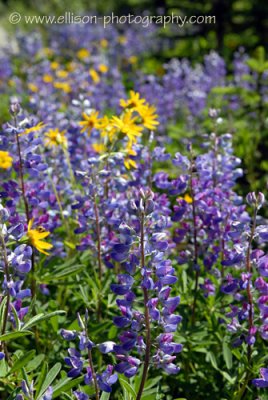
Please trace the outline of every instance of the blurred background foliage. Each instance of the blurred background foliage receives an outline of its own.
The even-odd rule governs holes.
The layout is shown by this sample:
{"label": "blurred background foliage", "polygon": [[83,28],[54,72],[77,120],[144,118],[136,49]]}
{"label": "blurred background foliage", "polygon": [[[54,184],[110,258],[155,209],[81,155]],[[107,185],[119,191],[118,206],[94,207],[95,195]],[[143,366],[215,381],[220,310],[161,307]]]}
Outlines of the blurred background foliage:
{"label": "blurred background foliage", "polygon": [[260,45],[268,45],[268,2],[264,0],[207,0],[203,1],[179,0],[110,0],[106,1],[92,0],[78,0],[74,1],[64,0],[54,0],[39,2],[32,0],[1,0],[0,5],[1,24],[7,29],[15,28],[8,22],[8,14],[14,10],[29,15],[62,15],[67,11],[79,14],[90,12],[96,12],[103,16],[112,12],[117,15],[125,15],[129,12],[141,16],[145,11],[153,15],[173,13],[180,16],[205,15],[216,16],[216,24],[191,25],[185,29],[175,28],[170,25],[161,31],[163,42],[169,41],[172,46],[164,46],[157,56],[165,60],[171,57],[186,57],[199,61],[210,49],[215,49],[227,59],[231,58],[234,51],[241,46],[245,46],[249,51]]}

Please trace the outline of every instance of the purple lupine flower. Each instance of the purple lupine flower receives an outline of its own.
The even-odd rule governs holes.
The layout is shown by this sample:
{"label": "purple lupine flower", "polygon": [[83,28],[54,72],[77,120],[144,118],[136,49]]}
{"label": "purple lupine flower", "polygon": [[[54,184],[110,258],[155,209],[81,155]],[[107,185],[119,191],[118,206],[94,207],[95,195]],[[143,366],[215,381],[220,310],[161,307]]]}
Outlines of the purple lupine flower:
{"label": "purple lupine flower", "polygon": [[261,378],[254,379],[252,380],[252,384],[257,387],[264,388],[268,387],[268,368],[261,368],[260,371]]}
{"label": "purple lupine flower", "polygon": [[[144,311],[136,308],[136,293],[139,289],[148,291],[148,299],[146,305],[151,325],[160,328],[165,334],[166,345],[158,338],[154,338],[154,349],[150,357],[156,366],[162,369],[161,363],[155,355],[159,351],[172,354],[181,351],[182,345],[172,342],[173,334],[181,320],[181,316],[173,314],[180,302],[180,296],[170,298],[171,286],[178,281],[174,274],[175,270],[172,266],[171,261],[165,258],[164,253],[169,250],[169,244],[165,230],[166,225],[159,224],[161,212],[158,208],[156,200],[149,190],[140,192],[140,201],[132,200],[129,210],[133,227],[127,231],[133,236],[132,245],[128,250],[127,259],[122,262],[122,267],[127,269],[131,274],[135,271],[135,283],[133,276],[126,274],[118,274],[117,278],[119,282],[111,285],[112,291],[123,298],[117,298],[117,304],[122,315],[114,317],[114,324],[123,330],[119,335],[119,344],[114,345],[113,349],[116,357],[120,362],[115,366],[115,370],[129,378],[137,374],[141,362],[140,358],[144,356],[146,349],[146,335],[144,331],[144,325],[147,318]],[[140,276],[137,275],[137,260],[141,261],[141,250],[145,253],[146,264],[140,270]],[[141,217],[146,219],[146,229],[142,237],[144,241],[142,245],[139,232],[142,222]],[[166,370],[179,371],[166,356]],[[135,264],[134,268],[128,269],[133,260]],[[150,213],[146,212],[150,207]]]}

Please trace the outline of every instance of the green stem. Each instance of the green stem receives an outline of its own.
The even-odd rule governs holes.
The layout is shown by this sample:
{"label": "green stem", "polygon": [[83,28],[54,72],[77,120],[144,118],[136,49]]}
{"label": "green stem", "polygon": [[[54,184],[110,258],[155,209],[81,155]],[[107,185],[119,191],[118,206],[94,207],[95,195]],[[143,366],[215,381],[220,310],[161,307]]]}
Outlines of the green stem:
{"label": "green stem", "polygon": [[[143,294],[144,300],[143,300],[145,312],[145,316],[146,338],[146,343],[145,341],[146,346],[144,363],[141,381],[136,400],[140,400],[141,399],[144,388],[147,378],[150,361],[151,341],[151,334],[150,321],[148,305],[149,298],[147,289],[143,287]],[[141,221],[141,236],[140,240],[141,246],[141,268],[144,269],[145,267],[145,260],[144,237],[144,215],[142,212]]]}
{"label": "green stem", "polygon": [[[4,268],[6,280],[7,285],[10,280],[9,266],[6,248],[5,241],[3,236],[1,232],[0,235],[1,245],[3,253]],[[7,325],[9,308],[10,306],[10,296],[9,289],[7,286],[7,293],[6,298],[7,296],[7,301],[5,307],[3,322],[1,333],[3,335],[5,334]],[[9,357],[6,345],[7,344],[3,343],[1,345],[5,353],[6,359],[9,360]]]}
{"label": "green stem", "polygon": [[[196,214],[196,209],[195,196],[193,184],[193,177],[194,163],[192,151],[191,152],[191,164],[190,185],[190,195],[192,199],[192,211],[193,227],[194,249],[194,265],[197,266],[198,258],[198,250],[197,235]],[[200,272],[198,268],[195,272],[195,279],[194,294],[194,298],[192,308],[192,326],[194,325],[195,321],[195,313],[197,300],[198,288],[198,287]]]}

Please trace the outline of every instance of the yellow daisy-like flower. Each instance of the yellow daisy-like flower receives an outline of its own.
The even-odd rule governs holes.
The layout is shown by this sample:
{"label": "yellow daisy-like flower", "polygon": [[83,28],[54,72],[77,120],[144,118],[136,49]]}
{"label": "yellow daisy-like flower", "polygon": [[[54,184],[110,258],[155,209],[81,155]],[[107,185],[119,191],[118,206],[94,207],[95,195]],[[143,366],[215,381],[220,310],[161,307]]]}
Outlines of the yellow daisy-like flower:
{"label": "yellow daisy-like flower", "polygon": [[12,165],[13,158],[10,156],[9,152],[5,151],[0,151],[0,168],[5,169],[9,169]]}
{"label": "yellow daisy-like flower", "polygon": [[117,129],[112,125],[112,121],[105,115],[105,116],[99,119],[98,122],[98,129],[100,129],[100,133],[101,137],[105,138],[109,138],[109,139],[111,143],[116,135],[117,131]]}
{"label": "yellow daisy-like flower", "polygon": [[66,93],[70,93],[72,89],[71,88],[69,83],[65,82],[55,82],[54,85],[54,87],[61,90]]}
{"label": "yellow daisy-like flower", "polygon": [[67,140],[65,136],[65,131],[59,131],[59,129],[57,128],[55,129],[49,129],[49,131],[45,133],[45,146],[52,148],[53,147],[61,146],[65,148],[67,147]]}
{"label": "yellow daisy-like flower", "polygon": [[100,81],[100,77],[96,70],[92,69],[90,69],[89,72],[89,74],[92,79],[94,83],[99,83]]}
{"label": "yellow daisy-like flower", "polygon": [[118,38],[118,42],[121,44],[125,44],[127,42],[127,38],[123,35],[120,35]]}
{"label": "yellow daisy-like flower", "polygon": [[38,89],[37,85],[33,84],[34,83],[30,83],[29,82],[28,87],[31,91],[36,93],[37,91],[38,93]]}
{"label": "yellow daisy-like flower", "polygon": [[129,63],[133,65],[137,63],[138,59],[138,57],[136,56],[130,56],[128,59]]}
{"label": "yellow daisy-like flower", "polygon": [[94,143],[92,146],[95,151],[95,152],[99,153],[103,153],[106,152],[107,148],[106,147],[103,143]]}
{"label": "yellow daisy-like flower", "polygon": [[86,49],[85,48],[81,48],[76,54],[79,59],[82,60],[88,58],[90,56],[90,52]]}
{"label": "yellow daisy-like flower", "polygon": [[34,132],[36,132],[40,130],[46,126],[47,125],[42,122],[39,122],[38,124],[30,128],[27,128],[26,130],[19,134],[19,136],[28,134]]}
{"label": "yellow daisy-like flower", "polygon": [[104,64],[100,64],[98,68],[101,73],[107,73],[109,69],[107,65]]}
{"label": "yellow daisy-like flower", "polygon": [[70,62],[68,62],[66,66],[67,70],[70,72],[76,71],[75,70],[77,65],[78,64],[73,61]]}
{"label": "yellow daisy-like flower", "polygon": [[101,47],[103,48],[107,48],[109,43],[108,42],[106,39],[102,39],[100,42]]}
{"label": "yellow daisy-like flower", "polygon": [[49,57],[53,55],[54,54],[54,50],[50,48],[43,48],[43,51],[45,55]]}
{"label": "yellow daisy-like flower", "polygon": [[131,109],[122,114],[119,119],[119,117],[113,116],[112,119],[112,125],[116,128],[128,138],[131,143],[132,144],[137,142],[137,138],[141,136],[141,133],[143,129],[142,126],[136,124],[137,117],[133,117]]}
{"label": "yellow daisy-like flower", "polygon": [[130,148],[128,148],[127,151],[127,156],[124,161],[124,164],[127,169],[133,168],[137,168],[137,163],[131,158],[129,157],[134,156],[138,155],[137,154],[136,151]]}
{"label": "yellow daisy-like flower", "polygon": [[43,77],[43,81],[46,83],[51,83],[53,80],[53,76],[49,74],[44,74]]}
{"label": "yellow daisy-like flower", "polygon": [[157,122],[158,115],[155,113],[156,109],[154,106],[151,106],[147,104],[145,106],[139,107],[137,111],[142,119],[142,122],[145,127],[150,130],[155,130],[159,124],[158,120]]}
{"label": "yellow daisy-like flower", "polygon": [[15,81],[11,79],[9,80],[8,81],[8,85],[12,87],[15,87],[16,85]]}
{"label": "yellow daisy-like flower", "polygon": [[68,71],[63,70],[60,70],[56,71],[56,73],[57,77],[62,78],[63,78],[63,79],[68,77],[69,74]]}
{"label": "yellow daisy-like flower", "polygon": [[53,246],[53,245],[42,240],[49,236],[50,232],[46,231],[42,228],[32,229],[33,222],[32,218],[29,222],[27,235],[29,239],[30,244],[34,247],[40,252],[46,255],[50,254],[44,250],[50,250]]}
{"label": "yellow daisy-like flower", "polygon": [[82,133],[86,131],[88,131],[88,134],[90,134],[92,130],[92,129],[96,128],[97,129],[101,126],[99,125],[100,119],[98,119],[99,112],[97,111],[95,111],[88,115],[85,113],[82,114],[84,120],[79,122],[79,124],[83,127],[81,130]]}
{"label": "yellow daisy-like flower", "polygon": [[58,62],[54,61],[55,62],[51,62],[50,65],[51,69],[55,70],[59,68],[59,66],[60,66]]}
{"label": "yellow daisy-like flower", "polygon": [[141,98],[139,93],[135,92],[132,89],[130,92],[130,98],[127,100],[121,99],[120,102],[120,106],[124,108],[131,108],[137,110],[145,104],[145,99]]}

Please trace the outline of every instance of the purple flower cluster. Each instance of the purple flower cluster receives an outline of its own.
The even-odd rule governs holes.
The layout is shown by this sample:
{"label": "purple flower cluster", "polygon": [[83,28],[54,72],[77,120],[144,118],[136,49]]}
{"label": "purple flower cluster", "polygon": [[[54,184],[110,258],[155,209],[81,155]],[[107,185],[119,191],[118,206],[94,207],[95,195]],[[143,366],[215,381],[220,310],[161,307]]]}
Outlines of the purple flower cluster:
{"label": "purple flower cluster", "polygon": [[[87,328],[89,320],[88,312],[86,311],[84,321],[78,313],[78,320],[80,331],[61,330],[61,336],[68,341],[74,341],[79,338],[78,350],[74,347],[69,347],[68,352],[69,356],[65,358],[66,365],[71,368],[68,373],[68,377],[73,378],[83,375],[85,385],[94,386],[95,394],[98,399],[99,397],[99,392],[102,391],[109,393],[112,391],[112,385],[116,383],[118,378],[117,374],[113,372],[114,369],[112,365],[108,365],[102,373],[95,373],[95,370],[92,357],[92,349],[97,348],[101,353],[106,354],[112,351],[114,343],[112,342],[105,342],[97,345],[90,340],[88,335]],[[79,400],[90,399],[83,391],[74,391],[75,397]]]}
{"label": "purple flower cluster", "polygon": [[[181,345],[173,342],[173,334],[177,329],[177,325],[181,322],[181,317],[175,313],[176,309],[180,302],[179,296],[172,297],[171,292],[172,285],[176,283],[177,279],[174,275],[175,271],[170,260],[166,259],[165,254],[168,250],[169,244],[163,229],[166,221],[159,219],[159,213],[155,211],[156,207],[152,191],[140,192],[139,200],[130,202],[129,206],[131,215],[131,226],[122,223],[119,228],[120,242],[115,244],[112,257],[117,260],[125,271],[117,276],[118,282],[111,285],[112,290],[118,297],[117,302],[121,315],[114,318],[114,323],[118,328],[123,329],[119,336],[119,344],[115,345],[113,349],[120,363],[116,365],[115,370],[129,378],[137,373],[143,357],[144,357],[144,371],[152,363],[158,368],[162,369],[169,373],[176,373],[180,370],[174,363],[176,356],[182,349]],[[136,300],[138,289],[143,292],[144,303],[142,311]]]}

